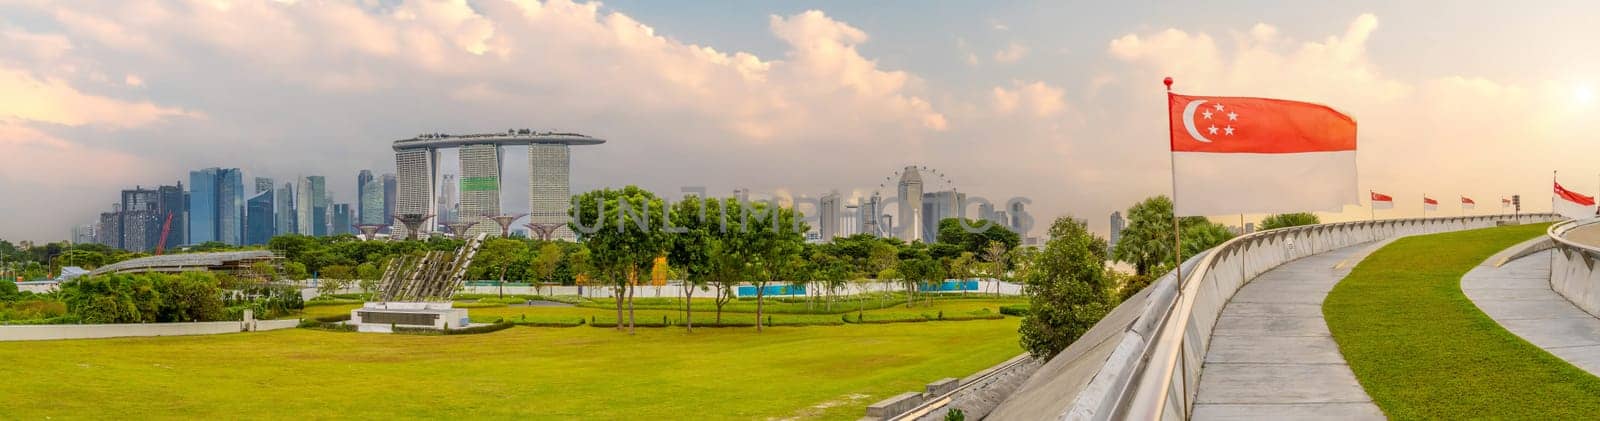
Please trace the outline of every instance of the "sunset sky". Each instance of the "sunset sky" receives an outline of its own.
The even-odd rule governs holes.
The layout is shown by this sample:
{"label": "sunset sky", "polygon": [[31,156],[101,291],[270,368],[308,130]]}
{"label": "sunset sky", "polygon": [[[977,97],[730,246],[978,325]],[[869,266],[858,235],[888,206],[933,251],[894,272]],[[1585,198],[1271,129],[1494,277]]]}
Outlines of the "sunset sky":
{"label": "sunset sky", "polygon": [[[70,2],[0,0],[0,216],[0,239],[59,240],[110,207],[120,189],[185,181],[189,170],[220,165],[287,182],[299,175],[326,175],[337,202],[353,202],[358,169],[393,172],[392,141],[426,132],[463,133],[525,128],[573,131],[609,139],[606,145],[573,149],[574,192],[633,183],[673,198],[683,186],[703,186],[718,195],[740,187],[775,194],[869,193],[898,168],[915,163],[938,169],[960,190],[995,201],[1027,196],[1037,221],[1072,214],[1104,234],[1109,213],[1170,189],[1162,76],[1175,77],[1177,91],[1190,94],[1275,97],[1330,104],[1358,119],[1360,189],[1394,195],[1397,208],[1378,217],[1420,216],[1423,192],[1441,201],[1441,215],[1458,215],[1457,195],[1476,198],[1480,213],[1497,212],[1499,196],[1521,193],[1527,210],[1548,210],[1551,170],[1561,170],[1563,185],[1588,195],[1600,190],[1599,54],[1594,52],[1600,9],[1587,2],[1452,2],[1449,7],[1411,2],[1344,2],[1340,5],[1257,1],[1162,4],[1151,2],[657,2],[484,1]],[[515,150],[507,158],[507,210],[526,208],[526,156]],[[1325,220],[1367,218],[1367,208],[1351,206]]]}

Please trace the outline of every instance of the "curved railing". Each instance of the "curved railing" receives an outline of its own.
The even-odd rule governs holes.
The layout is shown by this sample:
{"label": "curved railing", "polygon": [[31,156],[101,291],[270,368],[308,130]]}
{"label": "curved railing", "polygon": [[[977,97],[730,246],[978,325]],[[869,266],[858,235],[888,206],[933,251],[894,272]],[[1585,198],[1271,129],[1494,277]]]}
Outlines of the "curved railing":
{"label": "curved railing", "polygon": [[[1196,395],[1200,372],[1213,330],[1226,302],[1244,285],[1256,276],[1293,260],[1349,246],[1412,235],[1491,227],[1507,221],[1542,222],[1555,219],[1553,214],[1536,214],[1400,219],[1346,222],[1285,228],[1239,236],[1186,261],[1180,283],[1170,273],[1116,309],[1080,339],[1044,366],[996,410],[996,414],[1017,418],[1169,420],[1188,419]],[[1083,381],[1039,376],[1088,377]]]}
{"label": "curved railing", "polygon": [[1600,317],[1600,268],[1595,267],[1600,263],[1600,246],[1585,244],[1566,238],[1571,231],[1590,225],[1600,223],[1600,217],[1581,220],[1571,220],[1549,226],[1547,233],[1556,252],[1551,260],[1550,285],[1554,291],[1589,314]]}

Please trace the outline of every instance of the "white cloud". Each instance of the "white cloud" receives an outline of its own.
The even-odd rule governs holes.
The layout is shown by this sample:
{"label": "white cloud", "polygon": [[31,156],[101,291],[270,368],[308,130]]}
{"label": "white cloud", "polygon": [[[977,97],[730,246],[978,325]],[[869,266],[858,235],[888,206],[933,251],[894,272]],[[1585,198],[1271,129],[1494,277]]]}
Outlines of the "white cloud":
{"label": "white cloud", "polygon": [[1013,63],[1018,61],[1025,57],[1029,52],[1029,48],[1021,43],[1013,42],[1006,47],[994,53],[992,58],[999,63]]}

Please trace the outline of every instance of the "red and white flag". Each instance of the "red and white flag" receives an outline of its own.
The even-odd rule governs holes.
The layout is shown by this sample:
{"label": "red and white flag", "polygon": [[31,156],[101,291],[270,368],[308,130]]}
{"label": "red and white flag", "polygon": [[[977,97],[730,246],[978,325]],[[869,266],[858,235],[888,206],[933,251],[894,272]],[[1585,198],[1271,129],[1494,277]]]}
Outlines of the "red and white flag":
{"label": "red and white flag", "polygon": [[1392,209],[1394,206],[1393,198],[1387,195],[1374,192],[1369,192],[1371,205],[1373,209]]}
{"label": "red and white flag", "polygon": [[1475,209],[1475,201],[1465,196],[1460,197],[1461,202],[1461,206],[1463,210],[1470,210]]}
{"label": "red and white flag", "polygon": [[1174,174],[1175,212],[1181,216],[1314,211],[1340,211],[1345,204],[1359,204],[1356,167],[1357,125],[1353,118],[1324,105],[1264,98],[1189,96],[1169,93],[1169,127]]}
{"label": "red and white flag", "polygon": [[1512,206],[1512,202],[1510,198],[1502,197],[1502,209],[1506,209],[1511,207]]}
{"label": "red and white flag", "polygon": [[1554,182],[1554,212],[1563,216],[1574,219],[1590,218],[1596,216],[1596,203],[1594,197],[1580,194],[1566,189],[1558,182]]}
{"label": "red and white flag", "polygon": [[1438,202],[1434,199],[1423,196],[1423,205],[1424,211],[1437,211]]}

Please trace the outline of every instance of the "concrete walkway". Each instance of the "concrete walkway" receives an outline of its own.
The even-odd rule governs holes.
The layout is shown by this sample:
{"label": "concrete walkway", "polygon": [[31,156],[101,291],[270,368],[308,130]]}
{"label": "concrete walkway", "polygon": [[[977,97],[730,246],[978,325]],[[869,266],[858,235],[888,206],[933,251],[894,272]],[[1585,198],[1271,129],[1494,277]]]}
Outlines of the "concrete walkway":
{"label": "concrete walkway", "polygon": [[1464,293],[1481,310],[1509,331],[1588,372],[1600,376],[1600,319],[1583,311],[1550,289],[1550,251],[1544,251],[1508,262],[1499,268],[1492,266],[1499,259],[1493,258],[1465,274],[1460,284]]}
{"label": "concrete walkway", "polygon": [[1239,290],[1225,307],[1216,327],[1202,370],[1193,419],[1384,419],[1384,415],[1360,386],[1332,338],[1322,314],[1322,304],[1328,293],[1363,258],[1387,242],[1353,246],[1297,260],[1262,274]]}

